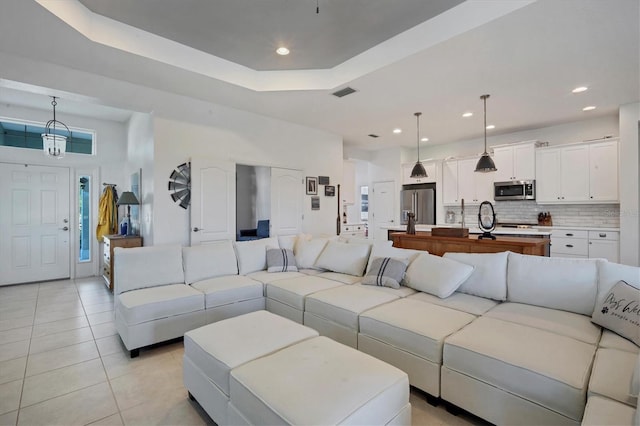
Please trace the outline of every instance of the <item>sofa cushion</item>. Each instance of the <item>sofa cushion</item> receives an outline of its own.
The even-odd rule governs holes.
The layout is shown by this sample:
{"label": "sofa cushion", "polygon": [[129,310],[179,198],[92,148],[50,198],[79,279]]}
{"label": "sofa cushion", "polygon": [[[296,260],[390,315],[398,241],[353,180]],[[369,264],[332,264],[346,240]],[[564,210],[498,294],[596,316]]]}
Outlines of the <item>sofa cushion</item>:
{"label": "sofa cushion", "polygon": [[280,280],[267,284],[265,288],[265,293],[268,298],[275,300],[304,312],[305,301],[305,297],[316,292],[344,285],[336,281],[330,280],[315,276],[306,276],[301,278],[293,278],[284,280]]}
{"label": "sofa cushion", "polygon": [[295,257],[291,249],[282,249],[269,248],[266,253],[267,259],[267,271],[271,273],[280,272],[297,272],[298,270],[296,263]]}
{"label": "sofa cushion", "polygon": [[592,314],[597,292],[597,264],[595,259],[550,258],[546,257],[509,253],[507,272],[508,301],[540,306],[588,315]]}
{"label": "sofa cushion", "polygon": [[116,283],[115,294],[138,289],[163,285],[184,283],[184,275],[182,261],[182,248],[178,245],[159,245],[134,248],[114,248],[114,282]]}
{"label": "sofa cushion", "polygon": [[497,305],[499,303],[493,300],[467,294],[457,292],[446,298],[441,298],[425,293],[419,292],[409,297],[410,298],[437,305],[442,306],[464,312],[477,316],[481,315]]}
{"label": "sofa cushion", "polygon": [[279,245],[280,248],[292,250],[293,252],[295,245],[296,241],[298,237],[297,235],[278,235],[277,237]]}
{"label": "sofa cushion", "polygon": [[607,294],[603,300],[599,300],[596,304],[592,317],[592,321],[632,341],[637,345],[640,345],[640,291],[636,288],[628,284],[624,281],[619,281]]}
{"label": "sofa cushion", "polygon": [[262,298],[264,294],[263,288],[263,284],[246,276],[238,275],[231,275],[220,277],[212,278],[194,283],[192,287],[204,293],[205,297],[205,307],[206,309],[252,299]]}
{"label": "sofa cushion", "polygon": [[548,408],[579,422],[582,417],[588,382],[596,346],[550,332],[493,318],[481,317],[446,339],[444,349],[444,365],[450,369]]}
{"label": "sofa cushion", "polygon": [[485,314],[485,316],[532,327],[569,337],[591,344],[595,345],[599,342],[602,330],[591,322],[590,317],[570,312],[517,303],[507,302],[496,306]]}
{"label": "sofa cushion", "polygon": [[277,237],[271,237],[257,240],[247,241],[235,241],[235,247],[239,271],[239,274],[244,275],[253,272],[267,269],[266,255],[267,247],[279,247]]}
{"label": "sofa cushion", "polygon": [[358,318],[361,313],[376,306],[398,299],[398,297],[390,294],[374,291],[364,286],[341,286],[339,287],[317,292],[307,297],[305,303],[305,311],[349,328],[358,331]]}
{"label": "sofa cushion", "polygon": [[324,269],[335,272],[347,274],[355,276],[362,276],[368,260],[370,251],[370,245],[366,244],[354,244],[344,243],[337,241],[329,241],[314,264],[317,268]]}
{"label": "sofa cushion", "polygon": [[441,298],[445,298],[449,296],[470,276],[474,269],[472,266],[449,259],[436,256],[425,253],[421,253],[413,260],[407,269],[405,277],[405,285],[416,290],[432,294]]}
{"label": "sofa cushion", "polygon": [[345,284],[350,284],[348,285],[355,284],[361,282],[362,277],[342,273],[334,272],[328,272],[319,272],[316,276],[335,281]]}
{"label": "sofa cushion", "polygon": [[628,339],[624,338],[613,332],[603,328],[602,336],[599,343],[599,347],[609,348],[622,350],[636,354],[640,353],[640,347],[636,345]]}
{"label": "sofa cushion", "polygon": [[407,297],[417,293],[416,290],[410,288],[405,286],[401,286],[396,289],[388,287],[374,286],[368,285],[364,285],[361,283],[355,283],[354,286],[358,286],[367,288],[373,290],[383,292],[390,294],[395,295],[401,298]]}
{"label": "sofa cushion", "polygon": [[229,240],[223,240],[198,246],[182,247],[182,257],[184,269],[185,281],[188,284],[204,279],[227,275],[237,275],[238,271],[236,255],[233,247],[233,243]]}
{"label": "sofa cushion", "polygon": [[597,261],[598,269],[598,295],[597,300],[603,300],[609,292],[613,286],[617,284],[621,279],[636,288],[640,289],[640,267],[619,264],[600,259]]}
{"label": "sofa cushion", "polygon": [[626,425],[630,426],[639,424],[638,422],[634,423],[634,415],[638,418],[637,414],[638,410],[608,398],[599,397],[594,395],[589,397],[586,405],[583,419],[581,425],[586,426],[616,425],[621,426]]}
{"label": "sofa cushion", "polygon": [[299,236],[296,242],[294,252],[297,264],[299,269],[318,269],[315,265],[316,261],[325,247],[329,240],[325,238],[306,239]]}
{"label": "sofa cushion", "polygon": [[398,289],[403,278],[409,261],[402,259],[396,259],[388,257],[377,258],[371,263],[371,267],[363,279],[362,284],[388,287]]}
{"label": "sofa cushion", "polygon": [[507,268],[508,252],[492,253],[453,253],[447,252],[443,257],[455,260],[475,267],[469,278],[461,284],[457,291],[460,292],[501,301],[506,300],[507,294]]}
{"label": "sofa cushion", "polygon": [[360,333],[376,339],[437,364],[442,364],[442,352],[445,338],[473,321],[475,316],[460,311],[422,302],[416,299],[407,298],[397,300],[364,312],[360,317]]}
{"label": "sofa cushion", "polygon": [[125,322],[129,325],[133,325],[155,320],[203,310],[205,307],[204,294],[201,292],[184,284],[173,284],[135,290],[120,294],[116,299],[116,306]]}
{"label": "sofa cushion", "polygon": [[637,400],[640,395],[640,353],[636,358],[631,384],[629,395],[635,397]]}
{"label": "sofa cushion", "polygon": [[638,356],[631,353],[614,349],[599,348],[596,353],[589,384],[589,395],[597,395],[607,397],[629,405],[635,407],[637,403],[637,396],[631,396],[630,391],[633,383],[632,378],[634,369]]}
{"label": "sofa cushion", "polygon": [[307,275],[299,271],[297,272],[276,272],[260,271],[256,271],[246,275],[257,281],[259,281],[265,284],[269,282],[273,282],[278,280],[299,277],[303,277]]}

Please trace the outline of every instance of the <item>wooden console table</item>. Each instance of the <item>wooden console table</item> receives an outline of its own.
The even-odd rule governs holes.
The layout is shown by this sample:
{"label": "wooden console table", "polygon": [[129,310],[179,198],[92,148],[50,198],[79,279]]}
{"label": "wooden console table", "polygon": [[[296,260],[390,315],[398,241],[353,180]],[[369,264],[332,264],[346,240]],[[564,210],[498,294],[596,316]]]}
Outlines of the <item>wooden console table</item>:
{"label": "wooden console table", "polygon": [[115,234],[117,235],[106,235],[103,237],[104,245],[103,258],[104,262],[103,267],[103,276],[106,285],[113,293],[114,281],[113,269],[114,261],[114,248],[119,247],[127,248],[134,247],[142,247],[142,236],[124,236]]}
{"label": "wooden console table", "polygon": [[497,236],[497,240],[485,239],[479,240],[477,235],[471,235],[466,238],[432,236],[430,232],[418,232],[412,235],[401,232],[390,233],[390,236],[394,247],[421,250],[425,250],[432,254],[440,256],[447,252],[488,253],[493,253],[507,251],[511,251],[517,253],[542,256],[549,256],[550,242],[550,238],[527,238],[519,237]]}

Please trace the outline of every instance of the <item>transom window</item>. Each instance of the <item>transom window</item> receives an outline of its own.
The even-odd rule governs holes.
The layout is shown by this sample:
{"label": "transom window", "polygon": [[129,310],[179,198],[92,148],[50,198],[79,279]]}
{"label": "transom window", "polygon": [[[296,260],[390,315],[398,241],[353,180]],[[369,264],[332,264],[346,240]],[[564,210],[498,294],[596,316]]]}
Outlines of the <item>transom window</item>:
{"label": "transom window", "polygon": [[[45,133],[45,127],[40,125],[6,121],[0,121],[0,146],[7,146],[21,148],[43,150],[42,134]],[[56,129],[56,133],[64,136],[68,136],[66,148],[66,153],[89,154],[93,154],[93,147],[94,133],[85,131],[71,130],[71,135],[69,136],[65,129]]]}

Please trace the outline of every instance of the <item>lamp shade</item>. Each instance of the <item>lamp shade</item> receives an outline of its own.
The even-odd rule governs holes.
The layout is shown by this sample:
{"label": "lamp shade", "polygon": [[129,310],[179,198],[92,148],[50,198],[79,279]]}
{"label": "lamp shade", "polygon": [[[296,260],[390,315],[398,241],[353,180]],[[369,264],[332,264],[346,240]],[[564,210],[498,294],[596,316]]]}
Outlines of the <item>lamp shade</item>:
{"label": "lamp shade", "polygon": [[475,169],[476,172],[491,172],[498,171],[493,160],[486,151],[479,159]]}
{"label": "lamp shade", "polygon": [[412,170],[410,177],[413,178],[423,178],[427,177],[427,173],[423,165],[420,161],[417,161]]}
{"label": "lamp shade", "polygon": [[123,191],[117,202],[117,205],[138,205],[140,204],[134,193],[129,191]]}

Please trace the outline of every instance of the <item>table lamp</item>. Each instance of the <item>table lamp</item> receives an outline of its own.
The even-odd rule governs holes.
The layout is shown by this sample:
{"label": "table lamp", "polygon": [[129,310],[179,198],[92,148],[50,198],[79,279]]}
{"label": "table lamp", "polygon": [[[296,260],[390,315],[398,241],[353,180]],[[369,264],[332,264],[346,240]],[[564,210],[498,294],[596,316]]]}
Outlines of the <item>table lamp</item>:
{"label": "table lamp", "polygon": [[127,230],[126,235],[131,235],[132,233],[131,229],[130,214],[130,205],[138,205],[140,204],[137,198],[133,192],[128,191],[124,191],[120,196],[117,202],[117,206],[123,205],[127,205]]}

